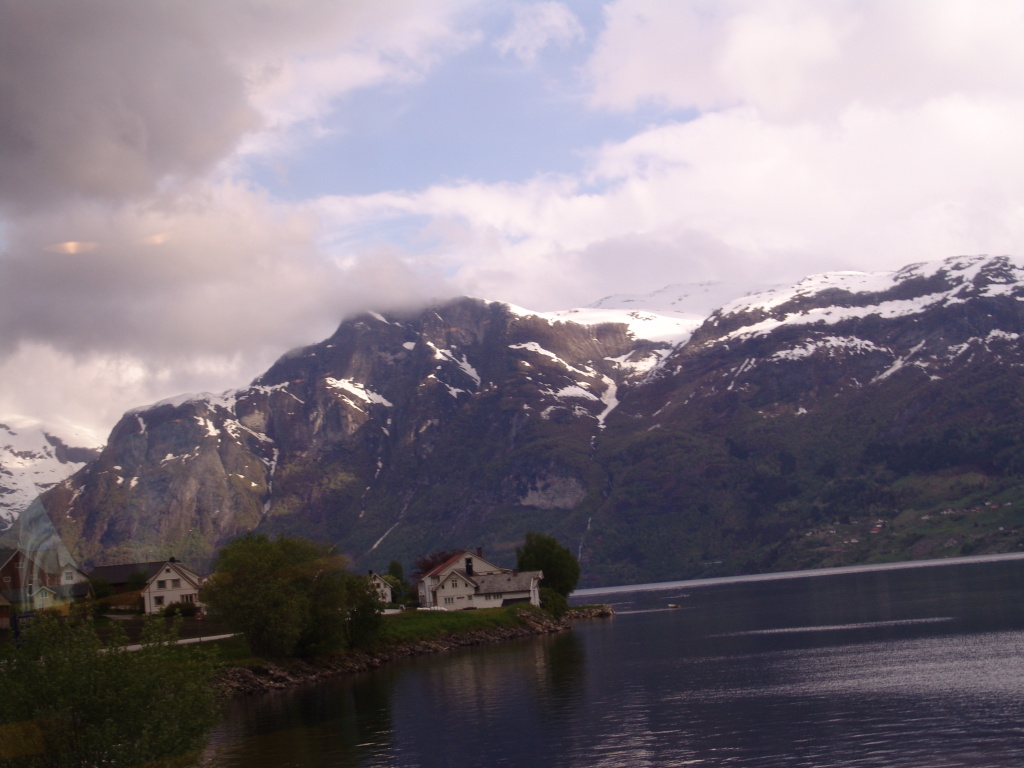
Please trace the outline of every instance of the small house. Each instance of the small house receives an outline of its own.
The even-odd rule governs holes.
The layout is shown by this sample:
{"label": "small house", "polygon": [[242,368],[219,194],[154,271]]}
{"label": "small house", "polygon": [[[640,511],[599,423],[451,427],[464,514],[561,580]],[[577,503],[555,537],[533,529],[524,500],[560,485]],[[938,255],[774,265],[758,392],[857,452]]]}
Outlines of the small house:
{"label": "small house", "polygon": [[394,602],[392,585],[388,581],[378,574],[371,570],[368,575],[368,579],[371,585],[375,590],[381,602],[385,604],[390,604]]}

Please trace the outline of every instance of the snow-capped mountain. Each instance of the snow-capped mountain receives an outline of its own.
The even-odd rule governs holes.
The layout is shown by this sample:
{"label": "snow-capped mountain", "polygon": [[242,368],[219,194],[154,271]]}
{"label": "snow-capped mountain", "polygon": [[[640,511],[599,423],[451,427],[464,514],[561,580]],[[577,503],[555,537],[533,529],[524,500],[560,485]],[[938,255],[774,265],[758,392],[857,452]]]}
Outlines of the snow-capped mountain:
{"label": "snow-capped mountain", "polygon": [[[20,417],[0,417],[0,532],[7,530],[38,495],[76,472],[99,454],[99,445],[94,436],[81,429],[68,429],[56,430]],[[65,437],[57,437],[57,431]]]}
{"label": "snow-capped mountain", "polygon": [[722,302],[724,286],[674,286],[647,297],[608,297],[590,308],[538,314],[497,302],[463,298],[411,314],[367,314],[344,321],[327,341],[288,353],[248,387],[221,395],[184,396],[125,414],[100,457],[43,496],[47,512],[74,553],[87,562],[208,556],[223,542],[244,531],[284,532],[332,540],[362,568],[456,546],[485,546],[499,560],[510,560],[526,529],[552,533],[579,553],[588,585],[986,551],[1024,546],[1024,454],[1024,269],[1008,257],[969,257],[915,265],[890,273],[831,273]]}

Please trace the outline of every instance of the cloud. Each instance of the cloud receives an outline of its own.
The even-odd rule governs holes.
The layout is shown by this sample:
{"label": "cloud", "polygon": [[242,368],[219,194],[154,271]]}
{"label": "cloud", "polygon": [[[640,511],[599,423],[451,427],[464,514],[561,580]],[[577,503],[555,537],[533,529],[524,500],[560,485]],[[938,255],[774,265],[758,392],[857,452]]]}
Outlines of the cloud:
{"label": "cloud", "polygon": [[38,1],[0,0],[0,277],[0,411],[35,414],[76,413],[97,429],[106,429],[119,409],[178,391],[242,384],[287,348],[324,336],[349,311],[413,300],[432,284],[411,279],[408,264],[379,249],[350,254],[343,264],[323,254],[319,220],[301,203],[281,202],[239,179],[259,155],[288,153],[309,139],[356,89],[417,82],[443,58],[477,40],[459,21],[473,4],[451,0],[337,1],[329,0],[221,0],[216,3],[180,3],[170,0],[124,3],[117,0]]}
{"label": "cloud", "polygon": [[587,299],[647,280],[637,291],[687,279],[729,278],[738,272],[772,281],[830,269],[893,269],[913,261],[936,259],[959,253],[1008,253],[1024,251],[1024,160],[1015,149],[1024,128],[1024,50],[1013,37],[1024,21],[1024,5],[1004,2],[798,2],[618,0],[605,7],[605,24],[586,68],[593,109],[661,115],[661,120],[626,139],[591,148],[587,167],[575,174],[537,176],[521,184],[461,182],[419,191],[323,201],[324,214],[337,231],[412,228],[422,235],[408,250],[435,264],[468,292],[541,308]]}
{"label": "cloud", "polygon": [[913,261],[936,259],[959,253],[1024,251],[1024,158],[1006,151],[1024,130],[1024,102],[953,95],[904,111],[852,104],[833,122],[777,122],[749,106],[713,112],[693,120],[660,125],[596,150],[586,171],[576,175],[538,176],[524,183],[438,185],[417,193],[326,199],[318,207],[335,230],[372,232],[371,223],[417,228],[422,238],[408,238],[421,259],[433,263],[467,292],[544,309],[613,292],[650,290],[671,282],[731,278],[738,272],[772,282],[830,269],[893,269]]}
{"label": "cloud", "polygon": [[494,43],[495,48],[503,55],[512,54],[527,64],[532,64],[542,50],[552,44],[565,47],[585,38],[585,32],[578,19],[565,4],[557,2],[541,2],[532,4],[516,6],[513,11],[514,17],[512,27],[508,34]]}
{"label": "cloud", "polygon": [[259,127],[260,117],[247,101],[245,83],[215,47],[202,39],[186,14],[166,3],[128,4],[90,0],[68,4],[43,1],[38,3],[6,2],[0,33],[0,142],[0,202],[20,213],[81,197],[117,199],[151,192],[163,177],[203,175],[230,150],[243,132]]}
{"label": "cloud", "polygon": [[215,3],[180,3],[162,0],[126,4],[115,0],[78,0],[70,5],[61,2],[4,0],[0,49],[0,204],[19,213],[82,198],[118,200],[154,193],[169,182],[202,178],[243,145],[249,152],[283,147],[289,129],[325,117],[343,95],[359,88],[420,78],[440,57],[468,41],[453,25],[457,7],[452,0],[336,3],[323,0],[269,1],[225,0]]}
{"label": "cloud", "polygon": [[654,0],[618,0],[605,9],[606,25],[587,68],[593,85],[592,105],[605,109],[632,110],[648,102],[674,109],[718,110],[742,105],[753,106],[770,119],[798,119],[830,117],[855,102],[900,110],[954,93],[972,93],[1016,99],[1024,87],[1024,52],[1014,38],[1024,22],[1024,5],[996,0],[965,2],[961,0],[844,0],[829,3],[726,0],[665,3]]}

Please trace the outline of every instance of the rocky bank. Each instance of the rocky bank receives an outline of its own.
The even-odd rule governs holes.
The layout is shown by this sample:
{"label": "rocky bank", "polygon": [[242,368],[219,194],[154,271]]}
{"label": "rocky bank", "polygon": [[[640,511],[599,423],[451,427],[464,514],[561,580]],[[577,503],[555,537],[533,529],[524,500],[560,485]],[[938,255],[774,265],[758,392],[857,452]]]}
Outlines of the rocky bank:
{"label": "rocky bank", "polygon": [[521,625],[480,630],[423,641],[400,643],[375,652],[352,652],[309,661],[290,659],[271,661],[267,660],[245,667],[233,667],[224,670],[216,676],[215,683],[226,697],[238,697],[278,690],[321,680],[341,674],[364,672],[398,659],[445,652],[461,648],[495,643],[569,630],[572,620],[612,616],[613,612],[609,606],[589,606],[584,608],[570,610],[564,619],[558,620],[530,611],[519,611]]}

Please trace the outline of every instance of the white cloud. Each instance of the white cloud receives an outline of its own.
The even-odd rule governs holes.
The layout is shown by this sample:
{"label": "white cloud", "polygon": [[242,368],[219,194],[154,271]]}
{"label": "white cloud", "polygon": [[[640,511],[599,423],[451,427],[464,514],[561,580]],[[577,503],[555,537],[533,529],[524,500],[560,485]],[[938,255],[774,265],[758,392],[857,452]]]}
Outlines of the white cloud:
{"label": "white cloud", "polygon": [[828,117],[856,102],[903,109],[954,93],[972,93],[1017,98],[1024,88],[1024,51],[1016,39],[1024,23],[1024,4],[999,0],[838,0],[834,2],[725,0],[664,3],[659,0],[618,0],[605,8],[606,25],[587,68],[593,84],[592,103],[601,108],[629,111],[649,101],[676,109],[714,110],[742,105],[754,106],[768,118]]}
{"label": "white cloud", "polygon": [[421,258],[437,265],[467,292],[542,308],[623,290],[649,290],[676,280],[726,279],[737,272],[781,279],[833,268],[895,268],[909,262],[975,252],[1003,253],[1024,251],[1024,156],[1005,153],[1024,129],[1024,102],[952,95],[906,111],[852,104],[830,122],[773,122],[751,106],[712,113],[688,122],[658,126],[595,152],[589,172],[579,176],[541,176],[522,184],[463,184],[433,187],[415,194],[389,194],[322,201],[321,210],[337,231],[394,221],[419,227],[428,246],[418,249]]}
{"label": "white cloud", "polygon": [[0,413],[18,412],[50,419],[57,413],[72,414],[103,432],[124,408],[180,391],[243,384],[287,348],[326,335],[346,312],[411,300],[419,295],[406,265],[381,250],[357,253],[341,268],[319,250],[320,222],[299,203],[287,205],[232,177],[243,174],[252,153],[287,151],[318,130],[354,89],[417,81],[443,58],[477,40],[475,31],[463,31],[460,19],[475,6],[460,0],[359,0],[230,0],[185,5],[169,0],[125,4],[114,0],[79,0],[71,6],[58,0],[0,1],[0,214],[0,382]]}
{"label": "white cloud", "polygon": [[551,44],[564,47],[585,39],[585,32],[578,19],[567,6],[559,2],[540,2],[514,7],[513,25],[508,34],[495,42],[495,48],[503,55],[512,54],[528,65],[534,63],[540,52]]}

